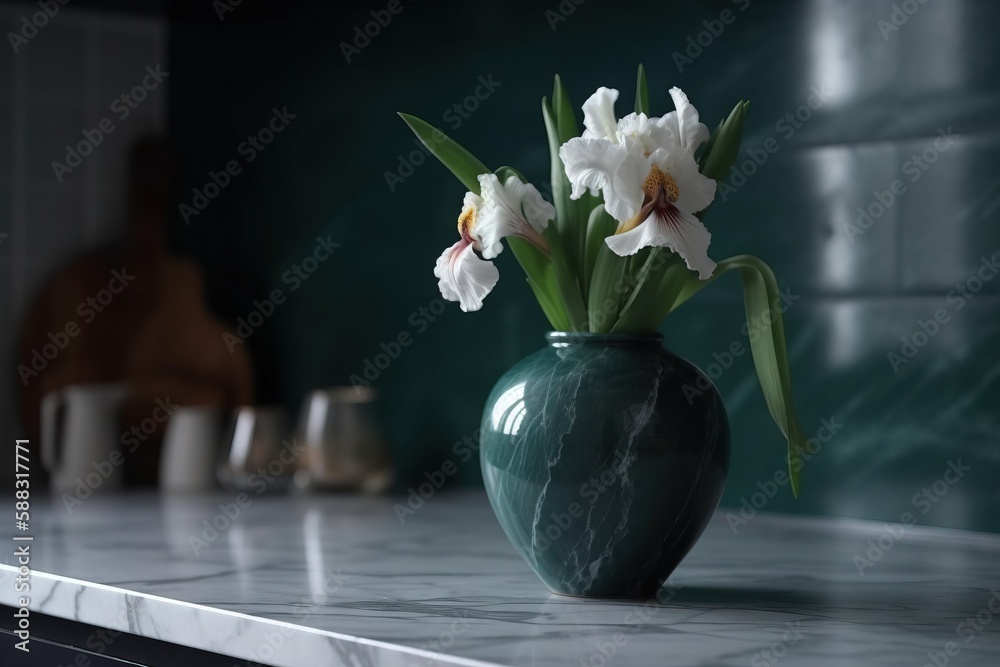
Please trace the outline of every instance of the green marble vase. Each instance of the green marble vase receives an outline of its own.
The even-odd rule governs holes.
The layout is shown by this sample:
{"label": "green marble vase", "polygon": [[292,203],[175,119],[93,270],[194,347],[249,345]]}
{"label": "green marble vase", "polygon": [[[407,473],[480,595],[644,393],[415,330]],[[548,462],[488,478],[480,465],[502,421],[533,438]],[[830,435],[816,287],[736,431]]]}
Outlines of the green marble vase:
{"label": "green marble vase", "polygon": [[730,442],[728,420],[722,400],[708,377],[694,365],[664,349],[660,334],[641,335],[552,332],[546,335],[548,345],[514,365],[495,385],[486,404],[482,422],[480,456],[487,493],[498,520],[515,548],[552,592],[573,596],[651,598],[696,542],[720,500],[728,469]]}

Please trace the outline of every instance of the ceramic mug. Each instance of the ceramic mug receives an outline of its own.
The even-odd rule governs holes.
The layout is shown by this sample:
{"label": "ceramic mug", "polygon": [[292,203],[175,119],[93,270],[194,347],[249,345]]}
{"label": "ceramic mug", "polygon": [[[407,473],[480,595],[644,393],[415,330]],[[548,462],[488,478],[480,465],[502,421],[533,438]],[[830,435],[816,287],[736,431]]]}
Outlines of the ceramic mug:
{"label": "ceramic mug", "polygon": [[50,472],[52,490],[56,492],[72,492],[81,487],[86,487],[92,492],[101,489],[114,489],[121,486],[123,457],[111,455],[119,448],[120,438],[118,419],[121,406],[129,392],[125,384],[93,384],[89,385],[72,385],[46,394],[41,403],[41,452],[43,465]]}
{"label": "ceramic mug", "polygon": [[211,490],[216,488],[214,467],[222,440],[222,427],[223,413],[219,409],[212,407],[185,406],[179,408],[171,415],[165,432],[160,464],[160,488],[165,491],[176,492],[194,492]]}

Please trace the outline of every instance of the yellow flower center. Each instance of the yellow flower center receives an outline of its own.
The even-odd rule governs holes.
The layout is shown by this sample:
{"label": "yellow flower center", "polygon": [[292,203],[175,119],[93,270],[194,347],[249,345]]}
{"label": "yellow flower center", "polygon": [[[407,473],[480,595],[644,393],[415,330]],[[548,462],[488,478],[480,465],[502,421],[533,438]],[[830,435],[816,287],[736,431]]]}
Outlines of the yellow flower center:
{"label": "yellow flower center", "polygon": [[653,165],[642,186],[643,191],[651,200],[655,200],[662,188],[668,200],[673,203],[677,202],[679,195],[679,190],[675,181],[671,175],[662,171],[657,165]]}
{"label": "yellow flower center", "polygon": [[476,211],[475,207],[470,205],[463,208],[458,218],[458,230],[461,237],[468,241],[472,241],[472,232],[474,228],[476,219]]}
{"label": "yellow flower center", "polygon": [[669,211],[677,201],[679,197],[679,189],[676,182],[670,174],[661,170],[655,163],[651,168],[642,186],[645,197],[645,201],[641,209],[630,220],[620,223],[615,233],[620,234],[633,230],[647,218],[653,210]]}

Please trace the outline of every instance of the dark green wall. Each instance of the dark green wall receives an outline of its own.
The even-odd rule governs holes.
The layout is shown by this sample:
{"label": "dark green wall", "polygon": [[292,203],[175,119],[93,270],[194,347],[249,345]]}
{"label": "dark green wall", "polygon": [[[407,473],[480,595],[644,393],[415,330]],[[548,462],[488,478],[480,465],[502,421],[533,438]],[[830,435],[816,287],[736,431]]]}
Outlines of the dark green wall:
{"label": "dark green wall", "polygon": [[[538,184],[548,179],[548,157],[538,103],[558,71],[579,105],[600,84],[622,89],[622,112],[631,108],[635,66],[642,61],[649,72],[654,113],[669,111],[668,87],[682,86],[711,127],[742,97],[752,100],[744,144],[763,165],[746,164],[747,182],[717,199],[709,218],[715,259],[746,251],[765,258],[795,299],[784,317],[804,430],[815,435],[826,418],[842,426],[804,471],[804,495],[796,501],[782,488],[766,509],[897,520],[908,510],[922,523],[999,530],[1000,414],[1000,278],[992,279],[972,300],[948,300],[948,292],[978,271],[982,256],[1000,255],[1000,44],[993,33],[1000,22],[1000,4],[962,0],[895,3],[917,12],[894,16],[889,0],[679,3],[583,2],[552,30],[547,12],[560,3],[402,3],[403,10],[347,64],[340,45],[386,3],[373,2],[348,10],[292,2],[280,10],[246,0],[220,22],[208,4],[177,18],[172,32],[172,134],[178,150],[178,204],[231,159],[241,159],[237,146],[285,106],[297,118],[187,226],[179,218],[172,237],[178,250],[201,260],[210,279],[212,306],[231,322],[277,287],[289,298],[247,341],[258,367],[261,400],[296,405],[308,388],[345,383],[403,331],[415,340],[380,376],[381,414],[404,480],[441,467],[456,442],[475,431],[488,388],[509,365],[541,345],[546,324],[509,252],[500,257],[501,281],[481,312],[465,315],[452,303],[432,323],[418,313],[439,298],[431,267],[442,249],[453,242],[463,189],[441,166],[427,161],[390,191],[385,175],[414,149],[413,137],[394,113],[402,109],[439,124],[488,164],[514,164]],[[748,354],[717,377],[734,427],[734,458],[724,505],[737,507],[783,467],[783,442],[765,410]],[[740,283],[734,276],[711,287],[663,324],[669,347],[706,369],[735,342],[746,343]],[[327,235],[341,247],[293,293],[281,275]],[[895,370],[887,357],[941,308],[948,319],[909,362]],[[859,236],[848,228],[898,178],[907,189]],[[459,125],[445,113],[490,76],[501,85]],[[959,460],[970,469],[936,503],[914,498]],[[461,481],[479,483],[476,459],[460,465]],[[944,150],[933,149],[939,128],[959,136]],[[923,172],[907,161],[925,152],[936,160]],[[673,52],[697,56],[679,68]]]}

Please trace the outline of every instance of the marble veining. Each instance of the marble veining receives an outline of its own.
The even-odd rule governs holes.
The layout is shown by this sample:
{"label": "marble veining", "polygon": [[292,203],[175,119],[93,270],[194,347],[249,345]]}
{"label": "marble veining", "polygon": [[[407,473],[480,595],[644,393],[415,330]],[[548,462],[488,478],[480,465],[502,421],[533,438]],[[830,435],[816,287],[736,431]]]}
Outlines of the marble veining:
{"label": "marble veining", "polygon": [[[481,491],[435,495],[401,526],[390,498],[320,497],[257,497],[196,556],[189,542],[233,497],[176,498],[147,495],[90,499],[70,516],[58,502],[33,504],[32,610],[216,652],[241,661],[254,660],[282,667],[309,665],[486,665],[573,667],[606,665],[848,667],[920,667],[955,642],[949,665],[977,667],[1000,664],[1000,622],[989,609],[1000,609],[1000,536],[951,530],[856,521],[781,517],[759,513],[734,533],[721,509],[655,601],[586,600],[551,595],[510,546]],[[14,603],[12,554],[7,549],[0,570],[0,604]]]}
{"label": "marble veining", "polygon": [[576,596],[650,598],[695,543],[721,497],[729,458],[729,431],[724,406],[708,377],[690,363],[664,349],[659,334],[607,334],[555,332],[547,335],[548,346],[515,363],[497,382],[486,403],[481,428],[481,465],[488,497],[505,532],[523,558],[553,592]]}

